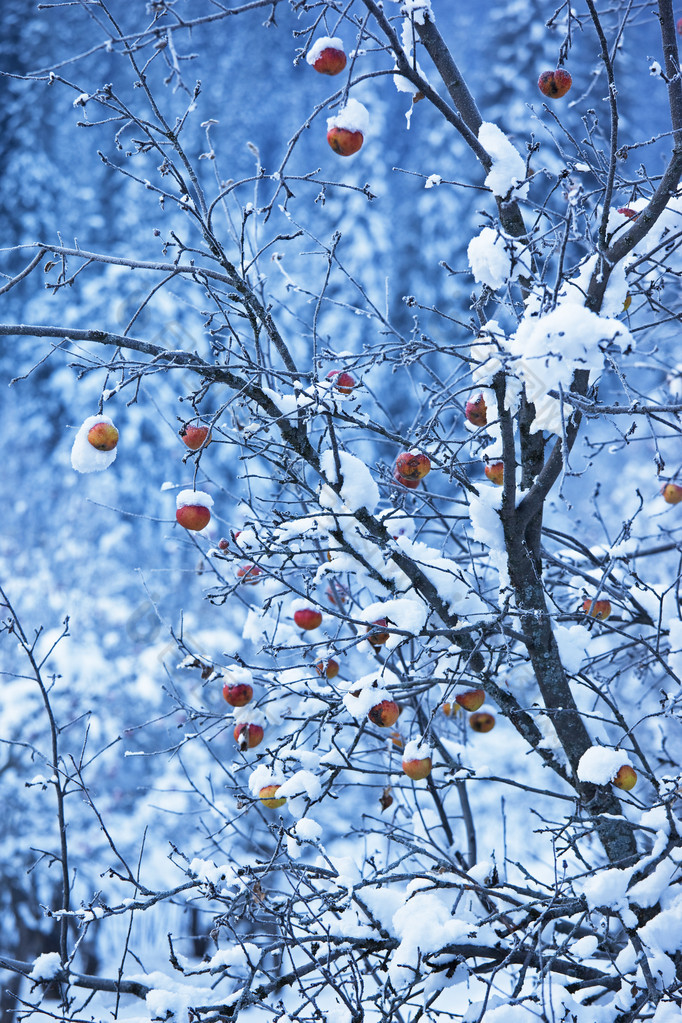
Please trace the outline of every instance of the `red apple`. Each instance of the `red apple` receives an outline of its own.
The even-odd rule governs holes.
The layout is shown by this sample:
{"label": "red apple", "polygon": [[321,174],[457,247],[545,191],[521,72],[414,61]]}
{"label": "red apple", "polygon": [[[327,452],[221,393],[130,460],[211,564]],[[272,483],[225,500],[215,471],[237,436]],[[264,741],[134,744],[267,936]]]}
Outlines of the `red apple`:
{"label": "red apple", "polygon": [[394,700],[384,699],[369,710],[368,714],[369,720],[376,725],[383,727],[390,727],[396,722],[400,714],[400,709]]}
{"label": "red apple", "polygon": [[241,566],[237,571],[236,575],[244,584],[253,585],[257,584],[263,574],[263,569],[258,566],[249,563]]}
{"label": "red apple", "polygon": [[678,35],[682,35],[682,18],[681,18],[677,21],[676,25]]}
{"label": "red apple", "polygon": [[682,486],[673,483],[669,483],[662,486],[661,493],[665,501],[670,504],[676,504],[682,502]]}
{"label": "red apple", "polygon": [[332,605],[341,607],[347,602],[348,596],[348,592],[340,583],[336,583],[327,587],[326,594],[327,598]]}
{"label": "red apple", "polygon": [[460,694],[455,697],[456,702],[467,711],[471,712],[476,711],[482,706],[485,701],[485,693],[483,689],[473,689]]}
{"label": "red apple", "polygon": [[425,758],[405,759],[402,762],[402,768],[404,773],[410,778],[414,780],[420,780],[424,779],[431,773],[432,765],[432,761],[430,757]]}
{"label": "red apple", "polygon": [[195,531],[203,529],[209,522],[211,517],[211,513],[209,508],[203,505],[184,505],[176,510],[176,519],[179,524],[188,530]]}
{"label": "red apple", "polygon": [[[377,621],[366,627],[369,633],[367,637],[370,643],[374,646],[380,646],[386,643],[390,637],[390,633],[387,631],[383,631],[387,627],[387,619],[384,618]],[[382,631],[377,631],[377,628]]]}
{"label": "red apple", "polygon": [[229,549],[229,541],[225,538],[221,538],[217,545],[218,549],[223,550],[223,551]]}
{"label": "red apple", "polygon": [[402,480],[418,481],[424,478],[431,470],[431,465],[429,457],[424,454],[413,454],[409,452],[403,452],[397,457],[395,465],[395,470]]}
{"label": "red apple", "polygon": [[318,662],[315,667],[320,676],[326,676],[326,678],[331,679],[335,678],[339,674],[340,667],[337,661],[331,658],[326,661],[322,661]]}
{"label": "red apple", "polygon": [[296,624],[301,629],[306,631],[313,630],[319,627],[322,622],[322,614],[318,611],[312,608],[305,608],[295,611],[293,616]]}
{"label": "red apple", "polygon": [[484,465],[484,472],[487,478],[494,484],[502,487],[504,479],[504,463],[500,461],[500,462],[491,463]]}
{"label": "red apple", "polygon": [[627,791],[631,790],[637,783],[638,777],[634,769],[628,764],[621,766],[612,780],[612,784],[621,789]]}
{"label": "red apple", "polygon": [[233,707],[242,707],[249,703],[253,696],[253,689],[251,685],[247,683],[227,683],[223,685],[222,693],[223,697],[228,704]]}
{"label": "red apple", "polygon": [[279,790],[280,786],[276,784],[269,784],[261,788],[259,792],[259,798],[265,807],[272,809],[278,808],[286,803],[286,797],[277,797],[276,794]]}
{"label": "red apple", "polygon": [[495,716],[487,712],[477,712],[470,715],[469,720],[470,727],[475,731],[481,733],[489,732],[495,725]]}
{"label": "red apple", "polygon": [[539,77],[538,82],[538,87],[543,94],[551,99],[558,99],[563,97],[570,90],[572,83],[572,79],[570,73],[562,68],[557,68],[556,70],[543,72]]}
{"label": "red apple", "polygon": [[325,47],[311,66],[318,72],[328,75],[333,76],[343,71],[346,65],[347,61],[346,55],[343,51],[333,47]]}
{"label": "red apple", "polygon": [[241,750],[258,746],[262,740],[264,735],[264,730],[261,725],[242,722],[236,725],[234,731],[234,738]]}
{"label": "red apple", "polygon": [[476,427],[482,427],[487,425],[487,407],[483,395],[479,394],[475,399],[468,400],[465,407],[465,418]]}
{"label": "red apple", "polygon": [[192,450],[198,450],[204,444],[209,433],[209,428],[205,426],[196,426],[187,424],[179,431],[179,435],[187,447]]}
{"label": "red apple", "polygon": [[353,390],[358,384],[351,374],[344,371],[332,371],[326,375],[328,380],[332,380],[335,388],[343,394],[351,394]]}
{"label": "red apple", "polygon": [[327,132],[327,141],[331,148],[340,156],[347,157],[352,155],[359,151],[363,144],[364,140],[364,134],[360,131],[356,131],[341,127],[337,125],[333,125]]}
{"label": "red apple", "polygon": [[118,431],[114,425],[106,422],[98,422],[89,429],[87,437],[89,443],[95,448],[100,451],[111,451],[116,447],[119,435]]}
{"label": "red apple", "polygon": [[611,615],[612,609],[610,601],[606,599],[595,600],[585,599],[582,606],[584,612],[590,616],[598,620],[605,620]]}

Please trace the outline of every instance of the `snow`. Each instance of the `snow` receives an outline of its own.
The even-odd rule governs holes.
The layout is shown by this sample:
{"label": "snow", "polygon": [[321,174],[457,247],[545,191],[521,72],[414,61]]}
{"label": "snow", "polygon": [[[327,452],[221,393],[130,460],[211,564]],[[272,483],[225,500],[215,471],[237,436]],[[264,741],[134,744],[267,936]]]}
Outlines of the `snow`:
{"label": "snow", "polygon": [[314,842],[318,841],[322,837],[323,830],[320,824],[311,818],[304,817],[297,821],[294,830],[297,836],[302,840]]}
{"label": "snow", "polygon": [[577,774],[580,781],[597,785],[608,785],[613,779],[620,768],[625,765],[631,765],[627,753],[623,751],[600,746],[592,746],[581,757],[578,765]]}
{"label": "snow", "polygon": [[441,175],[437,174],[432,174],[427,177],[424,188],[430,189],[439,185],[442,183],[442,179]]}
{"label": "snow", "polygon": [[[342,479],[342,483],[339,496],[348,510],[354,512],[364,507],[368,512],[372,513],[379,501],[379,489],[368,468],[358,457],[340,450],[338,454]],[[320,464],[322,471],[329,482],[336,485],[338,481],[334,453],[331,449],[323,452],[320,457]],[[334,506],[327,503],[322,506]]]}
{"label": "snow", "polygon": [[49,980],[55,977],[62,969],[59,952],[52,952],[39,955],[33,962],[33,967],[27,979],[37,981],[42,981]]}
{"label": "snow", "polygon": [[369,114],[365,106],[351,96],[343,107],[327,119],[327,129],[329,130],[335,127],[342,128],[351,131],[361,132],[363,136],[367,134],[369,127]]}
{"label": "snow", "polygon": [[229,948],[218,950],[211,958],[208,964],[211,973],[216,972],[223,967],[250,968],[260,961],[260,949],[252,943],[246,942],[242,944],[236,944]]}
{"label": "snow", "polygon": [[343,42],[339,37],[333,37],[321,36],[313,44],[306,56],[307,63],[312,66],[321,54],[324,49],[331,48],[345,52]]}
{"label": "snow", "polygon": [[[391,624],[402,631],[417,635],[421,632],[425,625],[429,612],[427,605],[421,600],[405,597],[375,602],[365,607],[358,613],[358,617],[369,624],[385,618]],[[385,645],[387,649],[391,649],[404,641],[405,637],[398,635],[392,635]]]}
{"label": "snow", "polygon": [[599,871],[584,880],[581,889],[591,910],[601,907],[611,907],[616,910],[622,911],[627,908],[627,889],[633,870],[629,869],[622,870],[614,868]]}
{"label": "snow", "polygon": [[511,239],[506,237],[499,231],[486,226],[478,235],[471,239],[467,249],[467,253],[471,271],[477,283],[486,285],[495,291],[503,287],[507,282],[517,279],[522,268],[519,260],[520,246]]}
{"label": "snow", "polygon": [[590,632],[586,630],[584,626],[579,624],[569,627],[565,627],[554,624],[554,634],[564,667],[569,674],[574,674],[578,673],[587,654],[587,650],[591,637]]}
{"label": "snow", "polygon": [[507,137],[495,123],[483,122],[479,130],[478,139],[491,158],[492,164],[484,183],[496,197],[514,199],[526,199],[530,183],[524,181],[526,174],[525,162]]}
{"label": "snow", "polygon": [[176,506],[178,509],[188,506],[201,506],[209,509],[213,507],[214,502],[212,497],[203,491],[185,489],[178,493],[176,499]]}
{"label": "snow", "polygon": [[74,440],[71,453],[71,464],[74,470],[82,474],[106,470],[114,461],[118,451],[118,445],[109,451],[100,451],[91,444],[88,439],[88,434],[91,428],[99,423],[105,423],[111,426],[115,425],[109,417],[102,415],[94,415],[85,419],[78,431]]}
{"label": "snow", "polygon": [[427,743],[420,739],[414,739],[407,742],[403,749],[402,756],[404,760],[419,759],[424,759],[432,756],[432,752],[431,748]]}
{"label": "snow", "polygon": [[395,0],[393,1],[401,4],[401,13],[407,17],[413,19],[416,24],[424,24],[427,18],[430,22],[435,22],[431,6],[431,0]]}

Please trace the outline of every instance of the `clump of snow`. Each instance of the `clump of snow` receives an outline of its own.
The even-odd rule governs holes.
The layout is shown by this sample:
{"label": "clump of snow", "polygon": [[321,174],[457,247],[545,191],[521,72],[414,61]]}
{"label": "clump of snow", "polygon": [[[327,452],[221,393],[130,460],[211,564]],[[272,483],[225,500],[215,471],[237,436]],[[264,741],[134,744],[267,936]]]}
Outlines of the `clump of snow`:
{"label": "clump of snow", "polygon": [[404,760],[421,759],[430,758],[432,751],[428,744],[422,740],[415,739],[407,742],[404,747],[402,756]]}
{"label": "clump of snow", "polygon": [[307,63],[312,66],[323,51],[328,48],[344,51],[343,41],[338,37],[333,37],[321,36],[313,44],[306,56]]}
{"label": "clump of snow", "polygon": [[214,502],[212,497],[205,492],[186,489],[179,492],[176,498],[176,506],[178,509],[188,506],[201,506],[209,509],[213,507]]}
{"label": "clump of snow", "polygon": [[427,177],[425,184],[425,189],[430,189],[439,185],[442,183],[442,179],[441,175],[437,174],[432,174]]}
{"label": "clump of snow", "polygon": [[563,665],[569,674],[577,674],[581,667],[592,635],[581,625],[575,625],[569,628],[558,625],[554,625],[554,632]]}
{"label": "clump of snow", "polygon": [[213,955],[208,964],[211,973],[216,972],[222,967],[250,968],[259,962],[261,953],[259,948],[252,943],[246,942],[242,944],[236,944],[227,949],[220,949]]}
{"label": "clump of snow", "polygon": [[369,127],[369,114],[365,106],[353,98],[349,98],[343,108],[338,111],[327,119],[327,129],[330,130],[335,127],[341,128],[350,131],[361,132],[363,136],[367,134]]}
{"label": "clump of snow", "polygon": [[109,467],[114,462],[119,447],[115,447],[109,451],[101,451],[94,447],[88,440],[88,435],[91,428],[101,422],[114,427],[113,421],[109,417],[102,415],[95,415],[87,418],[80,427],[74,440],[71,453],[71,463],[74,470],[81,473],[88,473],[102,471]]}
{"label": "clump of snow", "polygon": [[294,828],[295,832],[300,839],[307,841],[315,842],[319,840],[322,834],[322,828],[318,822],[311,818],[306,818],[299,819]]}
{"label": "clump of snow", "polygon": [[[379,501],[379,489],[372,477],[368,468],[358,457],[339,450],[338,454],[341,471],[342,481],[340,496],[343,502],[350,511],[356,511],[364,506],[371,514]],[[320,459],[320,466],[327,480],[334,485],[338,483],[335,457],[332,449],[322,452]]]}
{"label": "clump of snow", "polygon": [[[398,629],[417,635],[422,631],[429,613],[429,609],[423,601],[405,597],[372,603],[358,613],[358,618],[370,624],[385,618]],[[405,636],[392,635],[385,645],[388,650],[404,641]]]}
{"label": "clump of snow", "polygon": [[523,199],[527,197],[529,186],[524,180],[526,176],[526,167],[524,161],[507,137],[495,123],[482,122],[477,138],[492,159],[492,165],[484,183],[497,197]]}
{"label": "clump of snow", "polygon": [[430,22],[435,22],[431,6],[431,0],[394,0],[401,4],[401,13],[414,20],[415,24],[424,24],[427,18]]}
{"label": "clump of snow", "polygon": [[478,235],[471,239],[467,251],[470,268],[476,282],[487,286],[496,291],[519,276],[522,266],[519,259],[520,247],[515,241],[490,227],[485,227]]}
{"label": "clump of snow", "polygon": [[38,981],[45,981],[53,979],[62,969],[59,952],[51,952],[39,955],[34,961],[32,970],[28,977],[29,980]]}
{"label": "clump of snow", "polygon": [[597,785],[606,785],[611,782],[621,767],[625,765],[631,766],[627,753],[621,750],[616,750],[606,747],[592,746],[582,756],[578,765],[577,774],[580,781]]}

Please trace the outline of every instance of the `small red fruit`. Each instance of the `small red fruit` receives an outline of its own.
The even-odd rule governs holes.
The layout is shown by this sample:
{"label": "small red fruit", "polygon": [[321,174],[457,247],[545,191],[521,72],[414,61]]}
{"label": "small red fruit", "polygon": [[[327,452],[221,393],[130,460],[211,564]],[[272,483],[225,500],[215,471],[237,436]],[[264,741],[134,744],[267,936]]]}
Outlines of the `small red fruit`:
{"label": "small red fruit", "polygon": [[455,697],[456,702],[467,711],[471,712],[479,710],[485,701],[485,693],[483,689],[473,689],[460,694]]}
{"label": "small red fruit", "polygon": [[431,470],[431,465],[429,457],[424,454],[412,454],[409,452],[403,452],[397,457],[395,465],[395,470],[402,480],[418,481],[424,478]]}
{"label": "small red fruit", "polygon": [[204,444],[209,433],[209,428],[205,426],[186,425],[179,431],[179,435],[187,447],[192,450],[197,450]]}
{"label": "small red fruit", "polygon": [[209,508],[203,505],[184,505],[176,510],[176,519],[179,524],[188,530],[195,531],[202,530],[209,522],[211,517],[211,513]]}
{"label": "small red fruit", "polygon": [[682,486],[673,483],[669,483],[662,486],[661,493],[665,501],[670,504],[676,504],[682,502]]}
{"label": "small red fruit", "polygon": [[364,134],[360,131],[355,131],[335,125],[327,131],[327,141],[331,148],[340,156],[347,157],[352,155],[359,151],[363,144],[364,140]]}
{"label": "small red fruit", "polygon": [[332,76],[336,75],[343,71],[347,62],[346,54],[343,49],[342,41],[338,38],[320,37],[312,46],[306,57],[307,63],[320,73]]}
{"label": "small red fruit", "polygon": [[279,790],[280,786],[276,784],[269,784],[261,788],[259,792],[259,798],[265,807],[272,809],[278,808],[286,803],[286,797],[277,797],[276,794]]}
{"label": "small red fruit", "polygon": [[682,18],[681,18],[677,21],[676,25],[678,35],[682,35]]}
{"label": "small red fruit", "polygon": [[242,707],[249,703],[253,696],[253,689],[251,685],[247,683],[227,683],[223,686],[222,693],[223,697],[228,704],[233,707]]}
{"label": "small red fruit", "polygon": [[223,550],[223,551],[229,549],[229,541],[225,538],[221,538],[217,545],[218,549]]}
{"label": "small red fruit", "polygon": [[636,771],[629,765],[627,764],[620,767],[612,781],[615,786],[623,790],[628,791],[632,789],[636,785],[638,778]]}
{"label": "small red fruit", "polygon": [[400,714],[400,708],[393,700],[385,699],[371,708],[368,713],[369,720],[376,725],[382,727],[389,727],[395,724]]}
{"label": "small red fruit", "polygon": [[557,68],[556,70],[543,72],[539,77],[538,82],[538,87],[543,94],[551,99],[558,99],[563,97],[570,90],[572,83],[572,79],[570,73],[562,68]]}
{"label": "small red fruit", "polygon": [[351,374],[344,371],[332,371],[326,375],[328,380],[332,380],[335,388],[340,392],[344,394],[351,394],[357,384],[356,380]]}
{"label": "small red fruit", "polygon": [[495,716],[487,712],[478,712],[470,715],[469,720],[470,727],[475,731],[481,733],[486,733],[493,729],[495,725]]}
{"label": "small red fruit", "polygon": [[421,780],[426,778],[431,773],[432,765],[432,761],[430,757],[405,760],[402,761],[402,768],[404,773],[410,778],[414,780]]}
{"label": "small red fruit", "polygon": [[313,630],[319,627],[322,622],[322,614],[318,611],[312,608],[305,608],[295,611],[293,616],[296,624],[301,629],[306,631]]}
{"label": "small red fruit", "polygon": [[244,584],[253,585],[257,584],[263,574],[263,569],[256,565],[250,564],[245,564],[238,569],[236,575]]}
{"label": "small red fruit", "polygon": [[593,601],[586,599],[583,603],[582,607],[584,612],[590,616],[598,620],[605,620],[611,615],[612,607],[609,600],[604,599]]}
{"label": "small red fruit", "polygon": [[450,702],[444,702],[442,706],[442,710],[445,716],[450,717],[457,713],[460,707],[453,707]]}
{"label": "small red fruit", "polygon": [[476,427],[482,427],[487,425],[487,407],[483,395],[479,394],[475,399],[468,400],[465,407],[465,418]]}
{"label": "small red fruit", "polygon": [[327,679],[333,679],[338,675],[340,668],[339,663],[330,657],[326,662],[322,661],[318,662],[315,667],[320,676],[326,676]]}
{"label": "small red fruit", "polygon": [[494,484],[502,487],[504,479],[504,463],[500,461],[500,462],[491,463],[484,465],[484,472],[487,478]]}
{"label": "small red fruit", "polygon": [[111,451],[116,447],[119,435],[118,431],[114,425],[106,422],[98,422],[89,429],[87,437],[89,443],[95,448],[100,451]]}
{"label": "small red fruit", "polygon": [[386,643],[390,637],[389,631],[384,631],[387,625],[387,619],[383,618],[371,624],[367,629],[369,633],[367,637],[370,643],[374,646],[380,646]]}
{"label": "small red fruit", "polygon": [[631,219],[636,219],[639,215],[638,211],[632,209],[628,207],[624,207],[622,208],[618,208],[617,212],[621,214],[626,216]]}
{"label": "small red fruit", "polygon": [[234,738],[241,750],[258,746],[262,740],[264,735],[264,728],[260,725],[241,722],[236,725],[234,731]]}

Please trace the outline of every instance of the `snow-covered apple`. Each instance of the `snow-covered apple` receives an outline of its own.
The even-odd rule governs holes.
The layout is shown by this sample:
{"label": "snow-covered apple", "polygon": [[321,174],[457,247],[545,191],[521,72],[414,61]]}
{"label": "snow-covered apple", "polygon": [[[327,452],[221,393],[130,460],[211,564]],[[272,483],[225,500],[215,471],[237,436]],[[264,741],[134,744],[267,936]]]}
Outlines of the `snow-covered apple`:
{"label": "snow-covered apple", "polygon": [[673,505],[682,502],[682,486],[674,483],[666,483],[661,490],[661,494],[665,502]]}
{"label": "snow-covered apple", "polygon": [[262,787],[259,792],[259,799],[264,806],[270,809],[275,809],[280,807],[286,803],[286,797],[277,797],[276,794],[281,786],[277,784],[269,784]]}
{"label": "snow-covered apple", "polygon": [[489,481],[498,486],[502,486],[504,481],[504,463],[500,461],[492,463],[489,463],[484,466],[484,472]]}
{"label": "snow-covered apple", "polygon": [[332,149],[338,154],[345,157],[350,156],[359,151],[363,144],[369,125],[369,116],[365,107],[356,100],[351,98],[341,110],[327,120],[327,140]]}
{"label": "snow-covered apple", "polygon": [[264,730],[262,726],[258,724],[245,722],[240,722],[235,726],[234,733],[234,738],[241,750],[258,746],[262,740],[264,735]]}
{"label": "snow-covered apple", "polygon": [[296,624],[299,628],[305,631],[313,630],[319,627],[322,622],[322,613],[313,608],[303,608],[295,611],[293,617]]}
{"label": "snow-covered apple", "polygon": [[249,683],[225,683],[222,690],[223,697],[229,705],[236,708],[244,706],[250,702],[253,696],[253,688]]}
{"label": "snow-covered apple", "polygon": [[487,425],[487,407],[482,393],[475,398],[469,399],[465,406],[465,417],[471,424],[477,427],[482,427]]}
{"label": "snow-covered apple", "polygon": [[177,507],[176,514],[176,519],[179,524],[188,530],[197,531],[203,529],[209,522],[211,518],[211,509],[214,500],[207,494],[201,491],[183,490],[177,495],[176,502]]}
{"label": "snow-covered apple", "polygon": [[351,374],[345,371],[332,371],[327,374],[327,379],[332,381],[334,388],[343,394],[350,395],[357,385],[357,382]]}
{"label": "snow-covered apple", "polygon": [[408,489],[414,489],[418,488],[421,481],[420,479],[409,479],[404,477],[398,472],[396,467],[394,465],[393,476],[394,481]]}
{"label": "snow-covered apple", "polygon": [[400,707],[392,700],[388,699],[384,699],[372,707],[368,713],[369,720],[376,725],[383,727],[390,727],[396,722],[400,714]]}
{"label": "snow-covered apple", "polygon": [[308,64],[320,73],[332,76],[336,75],[344,70],[347,60],[341,39],[337,37],[320,37],[315,42],[306,55],[306,60]]}
{"label": "snow-covered apple", "polygon": [[605,620],[612,614],[612,607],[610,601],[606,599],[601,599],[594,601],[586,598],[583,602],[582,608],[584,612],[590,616],[598,620]]}
{"label": "snow-covered apple", "polygon": [[429,457],[424,453],[404,452],[397,456],[395,467],[396,471],[402,480],[418,481],[424,478],[431,470],[431,465]]}
{"label": "snow-covered apple", "polygon": [[569,72],[562,68],[558,68],[552,71],[546,71],[540,74],[538,81],[538,87],[543,94],[551,99],[559,99],[566,95],[570,89],[572,84],[572,78]]}
{"label": "snow-covered apple", "polygon": [[118,442],[119,434],[117,428],[110,422],[101,420],[90,428],[87,435],[88,442],[99,451],[109,452],[115,448]]}
{"label": "snow-covered apple", "polygon": [[495,725],[495,718],[493,714],[479,711],[470,715],[469,720],[470,727],[475,731],[481,733],[486,733],[493,729]]}
{"label": "snow-covered apple", "polygon": [[456,695],[455,699],[457,703],[467,711],[472,712],[476,711],[482,706],[485,701],[485,693],[483,689],[477,689],[469,690],[463,693]]}
{"label": "snow-covered apple", "polygon": [[205,443],[209,433],[209,428],[205,426],[198,426],[187,424],[179,431],[179,435],[187,447],[192,450],[197,450]]}
{"label": "snow-covered apple", "polygon": [[638,778],[636,771],[628,763],[620,767],[613,779],[613,784],[620,789],[627,791],[631,790],[636,785]]}

